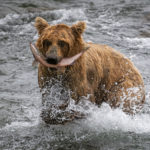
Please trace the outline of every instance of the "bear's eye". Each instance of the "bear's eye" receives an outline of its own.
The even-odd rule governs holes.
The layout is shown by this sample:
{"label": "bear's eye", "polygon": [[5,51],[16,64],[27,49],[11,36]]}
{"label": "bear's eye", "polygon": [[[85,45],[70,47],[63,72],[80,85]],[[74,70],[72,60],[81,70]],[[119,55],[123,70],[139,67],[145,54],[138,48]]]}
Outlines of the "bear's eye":
{"label": "bear's eye", "polygon": [[43,41],[43,47],[46,48],[47,48],[52,45],[52,42],[46,39],[46,40]]}
{"label": "bear's eye", "polygon": [[63,48],[67,43],[63,41],[58,41],[58,45]]}

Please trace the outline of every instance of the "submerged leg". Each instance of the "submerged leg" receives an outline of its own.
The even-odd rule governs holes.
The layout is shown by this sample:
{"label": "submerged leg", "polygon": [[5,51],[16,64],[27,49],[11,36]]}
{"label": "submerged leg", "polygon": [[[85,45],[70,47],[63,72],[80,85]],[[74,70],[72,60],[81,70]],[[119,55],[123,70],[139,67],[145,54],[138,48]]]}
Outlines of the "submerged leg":
{"label": "submerged leg", "polygon": [[107,97],[108,102],[112,108],[113,106],[114,108],[119,107],[125,112],[130,114],[134,114],[141,111],[143,104],[145,100],[145,93],[143,85],[136,86],[132,86],[128,87],[128,83],[124,82],[122,83],[112,87],[109,91]]}

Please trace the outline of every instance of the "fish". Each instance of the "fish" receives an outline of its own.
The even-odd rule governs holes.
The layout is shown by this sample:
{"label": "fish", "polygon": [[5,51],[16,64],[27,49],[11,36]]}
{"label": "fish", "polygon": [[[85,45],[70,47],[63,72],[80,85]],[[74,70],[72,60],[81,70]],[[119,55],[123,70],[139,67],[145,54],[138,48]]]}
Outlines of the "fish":
{"label": "fish", "polygon": [[35,60],[33,61],[32,65],[34,65],[38,63],[38,62],[46,67],[51,68],[55,68],[69,66],[74,64],[76,60],[80,58],[89,48],[90,47],[85,47],[81,52],[71,57],[66,57],[62,59],[61,60],[58,64],[50,64],[46,62],[46,58],[41,54],[40,54],[38,50],[35,46],[34,44],[30,43],[30,49],[32,53]]}

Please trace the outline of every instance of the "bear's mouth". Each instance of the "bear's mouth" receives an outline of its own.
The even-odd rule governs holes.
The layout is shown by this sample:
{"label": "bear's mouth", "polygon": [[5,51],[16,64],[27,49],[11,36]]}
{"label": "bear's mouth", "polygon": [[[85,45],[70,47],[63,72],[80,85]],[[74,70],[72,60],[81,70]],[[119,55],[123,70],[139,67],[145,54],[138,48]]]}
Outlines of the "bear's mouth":
{"label": "bear's mouth", "polygon": [[30,44],[30,48],[33,55],[35,59],[35,61],[36,61],[45,66],[45,67],[54,68],[63,67],[71,65],[73,65],[77,59],[78,59],[83,55],[86,50],[88,50],[89,47],[85,47],[85,49],[84,49],[79,53],[71,57],[67,57],[62,59],[58,62],[56,60],[52,59],[46,60],[46,59],[43,55],[39,54],[39,53],[35,46],[31,43]]}
{"label": "bear's mouth", "polygon": [[58,60],[53,58],[46,58],[47,63],[56,65],[57,63],[58,65]]}
{"label": "bear's mouth", "polygon": [[58,57],[47,57],[46,60],[47,63],[50,64],[56,65],[60,62],[62,58]]}

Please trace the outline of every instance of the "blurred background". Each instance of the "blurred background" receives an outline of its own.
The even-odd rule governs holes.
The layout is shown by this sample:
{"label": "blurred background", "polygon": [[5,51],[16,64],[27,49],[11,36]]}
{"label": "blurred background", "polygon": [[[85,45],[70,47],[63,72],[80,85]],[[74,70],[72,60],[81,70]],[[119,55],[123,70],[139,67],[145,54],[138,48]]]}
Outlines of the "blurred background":
{"label": "blurred background", "polygon": [[[6,1],[0,0],[0,150],[7,150],[71,150],[138,150],[150,150],[150,0],[4,0]],[[139,69],[143,77],[145,83],[146,97],[146,102],[143,109],[142,114],[139,114],[134,117],[128,116],[118,109],[113,111],[107,104],[103,104],[101,108],[97,108],[96,106],[90,106],[90,114],[87,119],[73,122],[65,125],[46,125],[40,120],[41,102],[41,96],[37,81],[37,68],[32,67],[33,56],[32,55],[29,48],[29,42],[35,42],[38,36],[34,26],[34,21],[37,16],[43,17],[45,19],[51,24],[65,23],[66,24],[71,25],[79,21],[85,21],[87,24],[87,28],[83,36],[84,36],[85,41],[91,41],[97,43],[106,44],[116,49],[125,55],[134,62],[135,66]]]}

